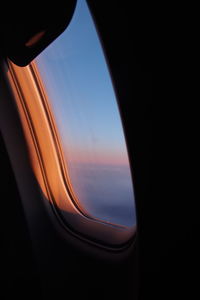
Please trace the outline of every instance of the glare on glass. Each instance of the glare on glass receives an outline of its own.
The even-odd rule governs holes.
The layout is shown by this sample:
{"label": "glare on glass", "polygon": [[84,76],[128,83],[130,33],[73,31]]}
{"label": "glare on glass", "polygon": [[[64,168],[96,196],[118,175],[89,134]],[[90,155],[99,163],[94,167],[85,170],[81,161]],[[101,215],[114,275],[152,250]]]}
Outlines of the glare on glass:
{"label": "glare on glass", "polygon": [[58,38],[35,60],[48,96],[51,109],[55,119],[60,138],[66,166],[76,199],[88,216],[106,222],[130,227],[136,224],[134,196],[133,188],[125,140],[115,95],[110,77],[102,50],[94,24],[85,1],[81,0],[77,3],[76,10],[71,23],[62,35]]}

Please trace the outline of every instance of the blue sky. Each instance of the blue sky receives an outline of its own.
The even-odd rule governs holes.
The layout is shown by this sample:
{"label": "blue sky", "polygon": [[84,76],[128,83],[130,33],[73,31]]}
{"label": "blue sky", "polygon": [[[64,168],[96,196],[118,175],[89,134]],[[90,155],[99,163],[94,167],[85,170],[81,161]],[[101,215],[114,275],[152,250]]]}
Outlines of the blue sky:
{"label": "blue sky", "polygon": [[[71,178],[72,183],[79,198],[91,214],[101,218],[125,225],[129,225],[135,223],[134,207],[134,198],[126,146],[121,122],[116,99],[110,76],[94,24],[86,4],[84,0],[79,0],[74,15],[70,24],[63,34],[54,41],[36,60],[55,118],[60,134],[66,161]],[[91,165],[96,166],[111,165],[111,169],[91,169]],[[127,213],[122,216],[122,206]],[[89,167],[84,168],[79,164],[87,164]],[[116,168],[116,166],[125,166],[125,169]],[[118,213],[111,208],[113,207],[118,208]],[[104,209],[107,205],[108,210]]]}
{"label": "blue sky", "polygon": [[[64,33],[37,58],[36,61],[45,84],[54,112],[57,117],[58,126],[64,141],[68,141],[64,148],[68,148],[68,153],[81,149],[81,153],[94,150],[101,161],[108,155],[107,162],[112,156],[114,161],[125,164],[128,163],[124,137],[115,96],[109,73],[97,34],[93,22],[85,2],[86,1],[80,0],[77,5],[75,13],[70,24]],[[102,160],[100,157],[102,153]]]}

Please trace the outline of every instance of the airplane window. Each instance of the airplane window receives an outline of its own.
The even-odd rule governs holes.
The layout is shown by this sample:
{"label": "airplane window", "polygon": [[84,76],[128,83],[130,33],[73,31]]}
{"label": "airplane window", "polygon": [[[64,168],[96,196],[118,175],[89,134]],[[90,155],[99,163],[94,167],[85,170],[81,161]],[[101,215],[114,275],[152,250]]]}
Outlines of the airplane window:
{"label": "airplane window", "polygon": [[123,130],[115,94],[100,42],[92,19],[86,1],[80,0],[77,4],[76,10],[71,23],[63,34],[35,59],[35,63],[43,84],[44,89],[48,97],[50,107],[59,135],[62,150],[67,172],[69,176],[68,181],[72,187],[75,202],[80,211],[90,218],[96,219],[106,223],[117,224],[128,227],[135,226],[136,220],[134,194],[129,162]]}

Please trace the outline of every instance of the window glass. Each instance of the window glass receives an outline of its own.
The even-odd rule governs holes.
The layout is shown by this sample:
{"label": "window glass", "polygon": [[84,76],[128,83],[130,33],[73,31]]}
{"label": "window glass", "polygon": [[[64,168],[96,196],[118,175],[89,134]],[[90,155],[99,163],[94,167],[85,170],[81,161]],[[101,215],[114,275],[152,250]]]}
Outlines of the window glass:
{"label": "window glass", "polygon": [[107,222],[127,226],[133,226],[136,222],[133,186],[132,182],[126,145],[116,99],[109,73],[103,53],[93,21],[85,1],[81,0],[77,2],[76,10],[71,23],[62,35],[42,53],[35,60],[45,89],[60,138],[66,166],[76,199],[88,216]]}

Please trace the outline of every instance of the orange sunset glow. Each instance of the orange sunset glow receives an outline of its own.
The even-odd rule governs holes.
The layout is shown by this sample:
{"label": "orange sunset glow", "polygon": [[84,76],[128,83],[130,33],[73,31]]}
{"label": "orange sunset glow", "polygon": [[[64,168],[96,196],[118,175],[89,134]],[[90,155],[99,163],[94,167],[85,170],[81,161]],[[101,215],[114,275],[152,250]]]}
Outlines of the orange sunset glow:
{"label": "orange sunset glow", "polygon": [[[116,99],[109,73],[95,28],[84,4],[81,1],[77,8],[80,12],[79,19],[85,24],[88,17],[87,26],[82,26],[76,22],[76,14],[65,32],[27,67],[18,67],[9,61],[8,77],[11,83],[26,138],[34,173],[45,198],[56,205],[61,211],[76,215],[81,211],[84,215],[109,224],[117,224],[123,227],[133,227],[136,223],[135,206],[132,179],[124,134]],[[30,46],[42,37],[44,33],[40,33],[28,42],[27,46]]]}

